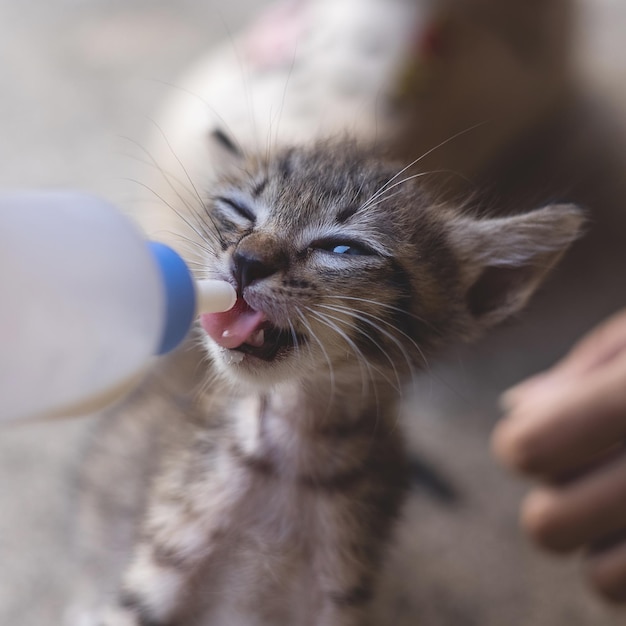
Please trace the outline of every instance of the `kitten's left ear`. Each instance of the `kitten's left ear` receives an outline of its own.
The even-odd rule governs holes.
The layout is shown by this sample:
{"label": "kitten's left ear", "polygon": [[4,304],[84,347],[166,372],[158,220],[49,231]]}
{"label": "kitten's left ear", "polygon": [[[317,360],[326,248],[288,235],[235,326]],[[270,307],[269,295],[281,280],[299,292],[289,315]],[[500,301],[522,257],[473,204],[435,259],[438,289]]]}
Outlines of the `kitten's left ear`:
{"label": "kitten's left ear", "polygon": [[467,307],[472,317],[483,327],[497,323],[521,309],[552,268],[567,249],[579,235],[583,221],[583,211],[572,205],[554,205],[525,214],[505,218],[479,219],[463,216],[455,218],[451,225],[450,240],[461,263],[461,274]]}

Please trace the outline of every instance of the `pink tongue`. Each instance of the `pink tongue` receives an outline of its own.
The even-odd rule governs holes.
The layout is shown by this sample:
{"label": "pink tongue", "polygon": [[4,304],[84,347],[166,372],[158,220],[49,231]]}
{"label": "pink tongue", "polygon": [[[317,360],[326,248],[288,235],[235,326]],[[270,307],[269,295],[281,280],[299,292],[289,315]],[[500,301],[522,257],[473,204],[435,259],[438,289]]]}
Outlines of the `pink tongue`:
{"label": "pink tongue", "polygon": [[234,307],[227,312],[201,315],[200,320],[202,326],[209,336],[220,346],[229,349],[234,349],[247,342],[265,320],[265,315],[261,312],[251,309],[242,298],[238,298]]}

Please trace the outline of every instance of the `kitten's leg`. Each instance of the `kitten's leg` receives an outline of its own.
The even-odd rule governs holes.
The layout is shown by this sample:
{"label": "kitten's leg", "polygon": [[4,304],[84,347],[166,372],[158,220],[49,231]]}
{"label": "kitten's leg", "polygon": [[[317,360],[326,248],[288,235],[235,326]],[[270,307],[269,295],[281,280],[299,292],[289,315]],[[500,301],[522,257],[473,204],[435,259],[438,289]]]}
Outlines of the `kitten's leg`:
{"label": "kitten's leg", "polygon": [[[104,613],[98,626],[165,626],[171,623],[172,618],[183,602],[186,586],[192,574],[196,571],[197,558],[179,558],[175,560],[166,556],[167,548],[158,541],[142,541],[137,548],[132,562],[124,576],[116,607],[110,608]],[[200,549],[198,553],[204,555],[211,550]]]}
{"label": "kitten's leg", "polygon": [[103,622],[101,626],[167,626],[185,605],[190,580],[198,570],[214,553],[223,535],[232,525],[231,511],[236,500],[237,489],[230,486],[206,489],[201,508],[184,499],[158,497],[151,507],[148,519],[142,534],[143,538],[136,548],[133,560],[124,577],[117,610],[118,617]]}
{"label": "kitten's leg", "polygon": [[[321,608],[316,626],[364,626],[369,623],[378,567],[385,537],[392,520],[381,520],[373,526],[362,522],[363,511],[350,510],[349,495],[345,496],[330,495],[319,511],[324,529],[319,533],[318,544],[315,557],[315,568],[322,595]],[[372,532],[375,526],[378,532]]]}

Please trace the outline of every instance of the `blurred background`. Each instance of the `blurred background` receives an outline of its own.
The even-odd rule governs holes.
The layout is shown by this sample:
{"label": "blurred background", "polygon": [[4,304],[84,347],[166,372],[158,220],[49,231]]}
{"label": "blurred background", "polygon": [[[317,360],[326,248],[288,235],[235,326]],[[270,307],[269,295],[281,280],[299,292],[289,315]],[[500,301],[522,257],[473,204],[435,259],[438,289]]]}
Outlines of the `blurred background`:
{"label": "blurred background", "polygon": [[[414,450],[460,497],[450,502],[427,485],[415,492],[402,532],[408,548],[396,558],[396,566],[405,569],[410,591],[387,589],[391,601],[429,626],[613,626],[624,621],[585,590],[574,561],[552,562],[529,546],[517,531],[516,509],[524,487],[495,466],[488,454],[488,434],[497,416],[496,395],[518,378],[552,363],[579,334],[626,302],[623,277],[626,266],[626,154],[624,132],[626,125],[626,4],[621,0],[536,1],[526,0],[451,0],[426,3],[452,25],[434,33],[448,43],[451,57],[430,59],[409,82],[415,98],[414,151],[436,144],[478,116],[482,106],[502,112],[503,126],[466,143],[439,154],[434,162],[471,176],[471,196],[487,207],[530,208],[553,199],[578,201],[590,211],[589,233],[521,321],[503,329],[474,347],[455,351],[421,382],[406,410]],[[150,117],[189,64],[219,42],[227,42],[269,2],[259,0],[0,0],[0,185],[4,187],[76,187],[97,193],[129,209],[134,201],[135,141],[145,143]],[[0,623],[21,626],[60,624],[74,585],[72,519],[76,511],[76,484],[92,418],[16,427],[0,431]],[[485,60],[494,50],[511,55],[511,67],[520,69],[513,82],[483,80],[491,71]],[[525,67],[546,68],[538,82]],[[524,97],[505,97],[514,82]],[[413,618],[398,617],[397,624],[413,624]]]}

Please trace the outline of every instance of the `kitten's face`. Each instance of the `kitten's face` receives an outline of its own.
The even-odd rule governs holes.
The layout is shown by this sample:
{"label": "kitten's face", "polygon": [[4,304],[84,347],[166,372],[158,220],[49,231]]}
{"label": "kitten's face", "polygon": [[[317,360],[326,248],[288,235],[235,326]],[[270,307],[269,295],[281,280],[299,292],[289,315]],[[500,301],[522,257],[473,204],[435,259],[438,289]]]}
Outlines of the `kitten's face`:
{"label": "kitten's face", "polygon": [[[425,200],[411,187],[390,188],[398,178],[377,195],[399,170],[379,165],[349,147],[338,157],[329,160],[327,147],[310,150],[284,153],[267,163],[247,163],[238,175],[230,176],[213,189],[206,224],[211,230],[215,256],[205,260],[212,273],[235,284],[240,298],[232,312],[202,317],[209,349],[221,370],[266,383],[294,376],[305,377],[350,369],[365,377],[386,376],[396,385],[396,378],[424,360],[420,352],[426,325],[420,318],[426,314],[436,324],[438,313],[419,299],[417,291],[439,299],[446,284],[451,289],[455,280],[440,224],[430,214]],[[439,268],[427,261],[438,247]],[[408,212],[403,208],[409,204],[414,210]]]}
{"label": "kitten's face", "polygon": [[[463,248],[465,225],[479,223],[430,204],[413,182],[397,184],[408,175],[371,158],[350,145],[322,146],[285,152],[266,162],[246,161],[214,187],[202,218],[207,276],[229,280],[237,289],[239,298],[232,312],[202,316],[208,348],[219,370],[236,379],[268,385],[293,377],[308,379],[358,377],[362,380],[383,379],[396,386],[414,367],[424,365],[424,354],[441,340],[471,332],[479,323],[468,310],[469,289],[484,273],[485,261],[473,263],[469,244]],[[485,318],[510,296],[508,292],[479,313]]]}

